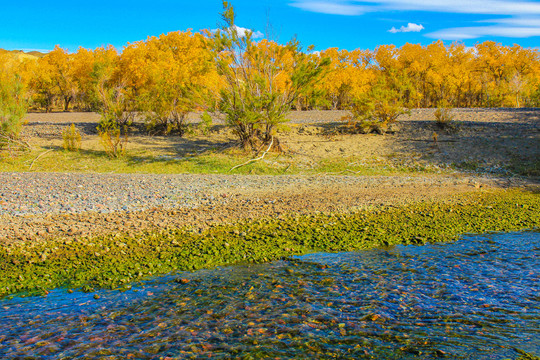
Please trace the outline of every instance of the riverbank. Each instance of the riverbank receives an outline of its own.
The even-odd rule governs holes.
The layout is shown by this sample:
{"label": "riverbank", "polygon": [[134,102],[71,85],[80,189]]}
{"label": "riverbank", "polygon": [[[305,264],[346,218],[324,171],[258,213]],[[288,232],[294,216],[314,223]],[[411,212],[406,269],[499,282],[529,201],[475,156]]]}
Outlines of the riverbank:
{"label": "riverbank", "polygon": [[[444,130],[436,125],[432,109],[416,109],[399,120],[385,136],[370,134],[349,134],[341,119],[347,112],[323,111],[293,112],[289,123],[275,134],[288,152],[280,154],[268,153],[263,159],[236,168],[253,156],[234,147],[234,136],[219,118],[205,131],[196,126],[183,138],[172,136],[150,136],[139,122],[131,129],[126,157],[111,160],[101,146],[96,130],[99,115],[90,113],[29,114],[23,133],[32,150],[15,154],[5,151],[1,153],[0,172],[0,294],[41,291],[60,286],[76,288],[119,287],[148,276],[177,270],[216,266],[241,262],[255,262],[316,251],[343,251],[387,244],[446,240],[467,232],[519,230],[538,227],[538,218],[530,213],[538,208],[540,118],[538,109],[455,109],[456,122]],[[80,152],[67,152],[62,147],[62,131],[73,122],[82,135]],[[485,206],[495,200],[496,212]],[[190,114],[190,121],[197,123],[196,114]]]}
{"label": "riverbank", "polygon": [[140,231],[154,231],[187,227],[195,231],[202,231],[210,226],[266,217],[279,218],[294,214],[298,215],[318,212],[331,213],[347,213],[389,205],[393,206],[442,199],[455,194],[534,186],[530,181],[516,179],[472,176],[464,174],[443,175],[389,176],[257,176],[209,175],[95,174],[35,173],[0,173],[0,244],[24,241],[41,241],[57,238],[63,239],[122,233],[133,236]]}
{"label": "riverbank", "polygon": [[333,213],[317,213],[287,216],[283,218],[262,217],[256,220],[244,220],[236,224],[212,225],[205,229],[184,228],[146,231],[135,234],[118,233],[91,237],[53,238],[41,241],[23,241],[6,243],[0,250],[0,294],[29,293],[46,294],[48,289],[59,287],[78,288],[88,291],[98,288],[121,288],[148,277],[177,270],[191,270],[232,264],[263,262],[290,256],[322,251],[332,252],[356,250],[398,244],[421,244],[429,242],[450,241],[465,233],[483,233],[493,231],[512,231],[538,228],[540,221],[540,195],[536,192],[513,190],[490,190],[452,195],[436,200],[398,205],[386,205],[343,214]]}

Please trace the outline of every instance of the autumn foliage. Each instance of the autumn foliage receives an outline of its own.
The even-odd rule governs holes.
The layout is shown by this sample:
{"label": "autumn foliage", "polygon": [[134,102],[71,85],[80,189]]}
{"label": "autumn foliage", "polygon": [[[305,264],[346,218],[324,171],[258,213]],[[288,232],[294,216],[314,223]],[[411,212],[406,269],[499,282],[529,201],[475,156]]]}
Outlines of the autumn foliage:
{"label": "autumn foliage", "polygon": [[[490,40],[470,48],[460,43],[444,44],[441,40],[428,45],[406,44],[399,48],[392,45],[382,45],[373,50],[342,50],[331,48],[315,53],[303,52],[295,41],[283,45],[267,40],[257,41],[224,28],[218,33],[174,32],[129,44],[120,53],[112,48],[82,49],[70,53],[59,47],[41,57],[22,57],[11,61],[9,66],[34,111],[100,111],[108,121],[117,122],[120,127],[129,123],[135,114],[142,114],[150,132],[184,134],[186,113],[196,110],[213,109],[232,113],[239,94],[249,95],[244,105],[252,106],[250,115],[263,135],[260,139],[265,142],[274,126],[284,119],[284,111],[291,109],[351,109],[357,119],[376,120],[381,107],[387,107],[391,117],[380,122],[391,122],[394,115],[409,108],[436,107],[443,102],[449,107],[540,107],[540,52],[536,49],[527,49],[517,45],[505,47]],[[329,62],[323,71],[317,71],[314,82],[303,77],[324,61]],[[260,122],[261,108],[277,121]],[[234,56],[240,46],[244,46],[241,58]],[[249,133],[246,142],[252,142],[254,133]],[[223,42],[227,35],[232,43]]]}
{"label": "autumn foliage", "polygon": [[0,54],[0,149],[14,145],[18,146],[22,145],[25,146],[24,142],[19,141],[19,134],[24,121],[27,109],[27,102],[24,95],[25,90],[19,75],[13,71],[15,64],[3,54]]}

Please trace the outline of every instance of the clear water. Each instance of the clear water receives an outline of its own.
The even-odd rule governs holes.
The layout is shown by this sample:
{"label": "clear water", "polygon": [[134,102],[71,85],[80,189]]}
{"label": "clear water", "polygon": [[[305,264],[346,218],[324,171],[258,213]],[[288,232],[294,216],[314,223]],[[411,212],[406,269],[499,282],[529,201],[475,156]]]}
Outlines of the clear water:
{"label": "clear water", "polygon": [[436,358],[511,359],[518,357],[517,349],[540,356],[540,232],[524,232],[467,237],[455,243],[423,246],[403,246],[353,253],[315,254],[262,265],[236,266],[165,276],[140,284],[127,292],[105,291],[90,294],[55,290],[45,297],[21,298],[0,301],[0,359],[106,358],[111,359],[222,358],[342,358],[429,359]]}

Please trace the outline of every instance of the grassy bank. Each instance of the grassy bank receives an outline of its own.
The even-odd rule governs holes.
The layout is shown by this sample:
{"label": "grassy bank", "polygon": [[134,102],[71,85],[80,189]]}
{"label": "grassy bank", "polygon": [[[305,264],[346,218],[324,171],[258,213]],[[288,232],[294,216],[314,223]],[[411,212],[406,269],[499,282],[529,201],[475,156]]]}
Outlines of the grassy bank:
{"label": "grassy bank", "polygon": [[48,289],[60,287],[81,288],[86,291],[101,287],[112,288],[121,288],[132,282],[154,275],[168,273],[175,270],[192,270],[239,263],[263,262],[290,256],[322,251],[332,252],[357,250],[397,244],[420,244],[453,240],[465,233],[483,233],[491,231],[509,231],[538,228],[540,224],[540,194],[513,190],[461,195],[439,202],[373,209],[344,215],[336,214],[318,214],[277,219],[262,219],[235,225],[215,226],[201,233],[186,229],[149,233],[142,233],[135,237],[130,237],[119,234],[101,237],[59,241],[51,240],[39,243],[16,243],[3,246],[0,250],[0,296],[17,293],[46,293]]}
{"label": "grassy bank", "polygon": [[264,159],[230,170],[259,156],[234,149],[228,152],[208,151],[204,154],[184,156],[173,155],[169,153],[149,152],[143,149],[133,150],[122,158],[111,158],[103,151],[93,151],[68,152],[61,149],[36,148],[30,151],[20,153],[16,156],[0,153],[0,172],[63,172],[86,173],[132,173],[155,174],[178,174],[182,173],[199,174],[250,174],[263,175],[339,173],[349,175],[392,175],[407,174],[448,173],[462,169],[458,166],[441,166],[413,161],[403,161],[399,159],[388,159],[384,157],[370,159],[354,156],[341,157],[331,156],[317,158],[316,161],[307,161],[297,156],[271,153],[267,154]]}

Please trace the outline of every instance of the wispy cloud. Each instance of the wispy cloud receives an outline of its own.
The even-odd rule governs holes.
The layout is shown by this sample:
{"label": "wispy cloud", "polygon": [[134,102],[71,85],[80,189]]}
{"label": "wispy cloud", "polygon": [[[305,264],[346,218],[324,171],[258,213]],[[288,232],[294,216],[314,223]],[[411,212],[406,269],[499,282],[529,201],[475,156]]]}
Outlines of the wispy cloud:
{"label": "wispy cloud", "polygon": [[[397,11],[417,11],[460,14],[487,15],[503,16],[506,18],[487,21],[488,25],[483,22],[472,23],[471,26],[450,28],[439,30],[425,35],[429,37],[450,40],[472,39],[484,36],[519,37],[525,37],[540,36],[540,2],[536,0],[450,0],[319,0],[293,0],[289,5],[308,11],[322,13],[353,16],[374,12]],[[389,31],[393,33],[419,31],[424,29],[412,26],[417,24],[410,23],[407,27],[393,28]]]}
{"label": "wispy cloud", "polygon": [[[520,38],[524,38],[540,36],[540,16],[536,17],[518,18],[511,18],[476,22],[479,26],[460,27],[444,29],[426,34],[427,37],[445,40],[460,40],[473,39],[485,36],[494,36]],[[484,25],[489,22],[491,25]]]}
{"label": "wispy cloud", "polygon": [[514,27],[498,25],[494,26],[463,27],[443,29],[425,35],[431,38],[445,40],[460,40],[473,39],[485,36],[494,36],[518,38],[526,38],[536,36],[540,36],[540,27]]}
{"label": "wispy cloud", "polygon": [[348,3],[345,1],[320,1],[303,0],[299,1],[294,1],[291,5],[300,9],[312,12],[336,15],[355,16],[364,14],[364,13],[372,11],[371,7],[367,7],[352,3]]}
{"label": "wispy cloud", "polygon": [[453,13],[482,14],[513,15],[532,14],[540,14],[540,3],[531,1],[497,0],[430,0],[367,0],[370,2],[378,5],[384,8],[396,10],[408,10]]}
{"label": "wispy cloud", "polygon": [[424,29],[424,26],[420,24],[410,23],[408,23],[407,26],[402,26],[398,29],[397,29],[394,27],[393,27],[389,30],[388,31],[392,33],[397,33],[406,32],[404,33],[411,32],[419,32]]}
{"label": "wispy cloud", "polygon": [[514,15],[540,15],[540,3],[536,1],[492,0],[381,0],[324,0],[320,1],[308,0],[293,0],[290,5],[309,11],[345,15],[359,15],[368,12],[395,10],[424,11],[433,12],[479,14]]}

